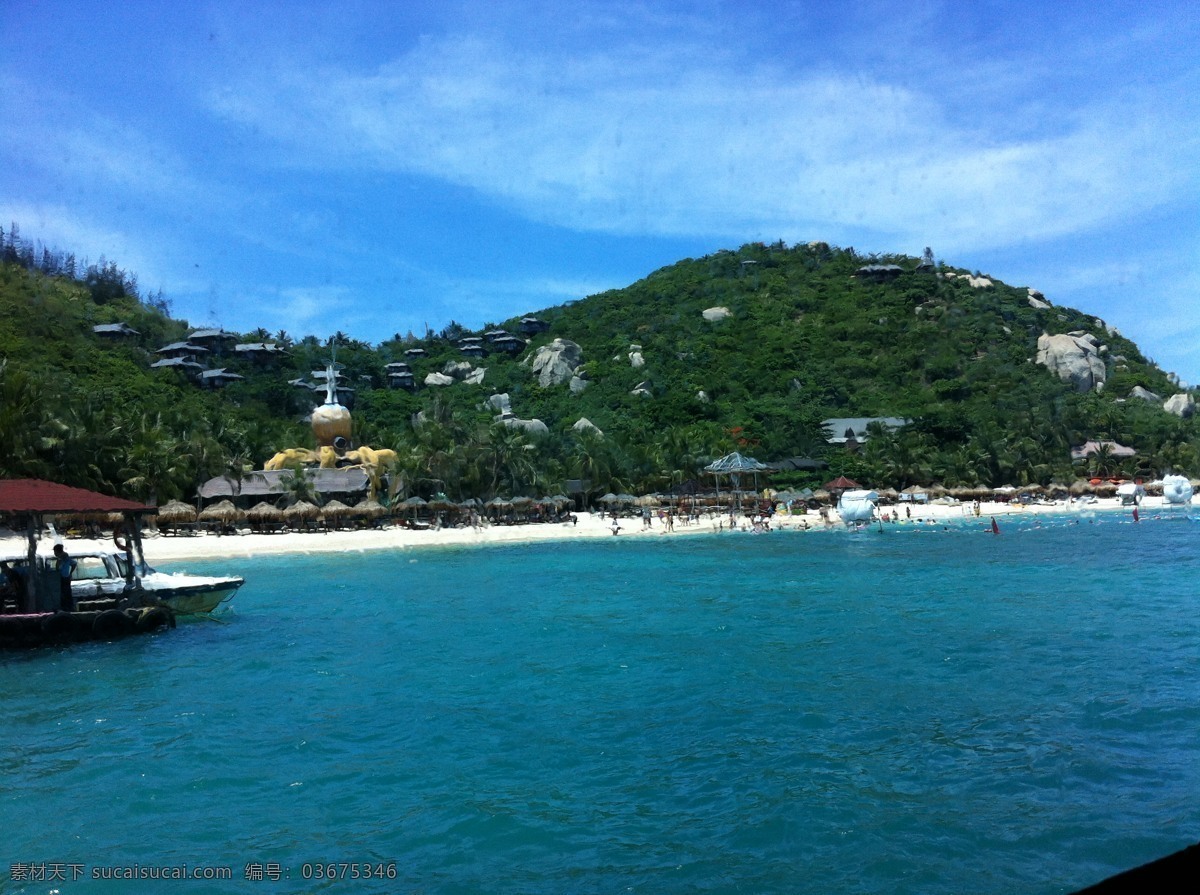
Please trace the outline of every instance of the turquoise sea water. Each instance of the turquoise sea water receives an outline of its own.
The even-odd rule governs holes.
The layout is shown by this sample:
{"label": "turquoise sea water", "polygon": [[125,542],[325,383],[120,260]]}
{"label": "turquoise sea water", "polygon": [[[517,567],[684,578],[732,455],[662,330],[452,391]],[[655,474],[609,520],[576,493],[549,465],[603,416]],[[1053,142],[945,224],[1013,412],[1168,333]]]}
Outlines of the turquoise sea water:
{"label": "turquoise sea water", "polygon": [[[1066,892],[1200,840],[1200,557],[1200,525],[1152,520],[1122,525],[1113,518],[1036,530],[1007,522],[999,538],[973,530],[890,528],[882,534],[735,534],[263,559],[228,569],[248,578],[225,624],[197,622],[160,636],[0,657],[0,892],[775,892],[934,893]],[[113,881],[95,876],[133,866],[231,870],[228,881]],[[13,874],[57,863],[66,880],[20,882]],[[383,871],[394,879],[316,880],[330,862],[336,875]]]}

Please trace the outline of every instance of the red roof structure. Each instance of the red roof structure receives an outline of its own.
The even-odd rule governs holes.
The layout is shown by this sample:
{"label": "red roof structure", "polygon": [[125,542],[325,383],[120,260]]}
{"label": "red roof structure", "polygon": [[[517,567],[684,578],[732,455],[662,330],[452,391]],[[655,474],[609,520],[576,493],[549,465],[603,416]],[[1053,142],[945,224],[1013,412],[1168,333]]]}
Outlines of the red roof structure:
{"label": "red roof structure", "polygon": [[841,490],[858,489],[862,486],[845,476],[840,476],[835,479],[825,484],[823,488],[830,491],[835,490]]}
{"label": "red roof structure", "polygon": [[83,513],[87,512],[157,514],[156,507],[83,489],[35,479],[0,480],[0,513],[23,514]]}

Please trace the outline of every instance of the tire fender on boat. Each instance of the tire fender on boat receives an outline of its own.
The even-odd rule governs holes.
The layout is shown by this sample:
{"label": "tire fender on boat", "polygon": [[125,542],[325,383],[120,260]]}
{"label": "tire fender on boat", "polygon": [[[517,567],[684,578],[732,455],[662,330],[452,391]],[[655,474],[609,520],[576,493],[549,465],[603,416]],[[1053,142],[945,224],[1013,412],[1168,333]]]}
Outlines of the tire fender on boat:
{"label": "tire fender on boat", "polygon": [[119,637],[131,633],[137,628],[133,619],[123,611],[116,609],[109,609],[100,613],[93,622],[92,631],[93,636],[99,638]]}
{"label": "tire fender on boat", "polygon": [[154,631],[163,628],[172,628],[176,627],[174,615],[169,609],[161,606],[152,606],[141,611],[136,623],[136,629],[142,633]]}

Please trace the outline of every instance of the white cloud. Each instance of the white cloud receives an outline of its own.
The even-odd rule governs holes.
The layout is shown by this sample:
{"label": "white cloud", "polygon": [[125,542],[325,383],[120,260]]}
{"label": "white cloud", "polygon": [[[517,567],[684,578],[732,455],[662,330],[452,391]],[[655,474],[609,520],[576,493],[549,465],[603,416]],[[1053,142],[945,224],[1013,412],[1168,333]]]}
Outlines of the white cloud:
{"label": "white cloud", "polygon": [[519,53],[508,44],[470,37],[422,41],[412,52],[366,75],[332,68],[281,70],[215,99],[221,113],[266,128],[291,145],[295,164],[371,166],[440,178],[477,190],[537,220],[578,229],[627,234],[690,235],[764,233],[791,239],[867,230],[907,243],[932,241],[957,251],[1079,232],[1168,202],[1187,183],[1184,163],[1196,150],[1151,106],[1156,97],[1131,95],[1108,106],[1063,111],[1042,136],[1006,135],[1002,109],[983,107],[974,121],[951,121],[932,95],[852,74],[797,74],[768,64],[749,71],[721,68],[683,46],[660,45],[570,57]]}

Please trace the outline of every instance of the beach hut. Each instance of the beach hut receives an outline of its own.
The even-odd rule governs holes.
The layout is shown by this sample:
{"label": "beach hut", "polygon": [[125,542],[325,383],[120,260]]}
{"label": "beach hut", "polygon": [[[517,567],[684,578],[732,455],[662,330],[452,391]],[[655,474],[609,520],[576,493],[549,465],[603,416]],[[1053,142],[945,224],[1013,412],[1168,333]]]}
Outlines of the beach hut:
{"label": "beach hut", "polygon": [[743,492],[741,486],[741,475],[752,474],[754,481],[754,491],[758,492],[758,473],[763,472],[770,472],[770,467],[754,458],[744,456],[738,452],[733,452],[705,466],[704,471],[713,475],[716,482],[718,503],[720,503],[720,475],[729,475],[734,496],[734,507],[740,507]]}

